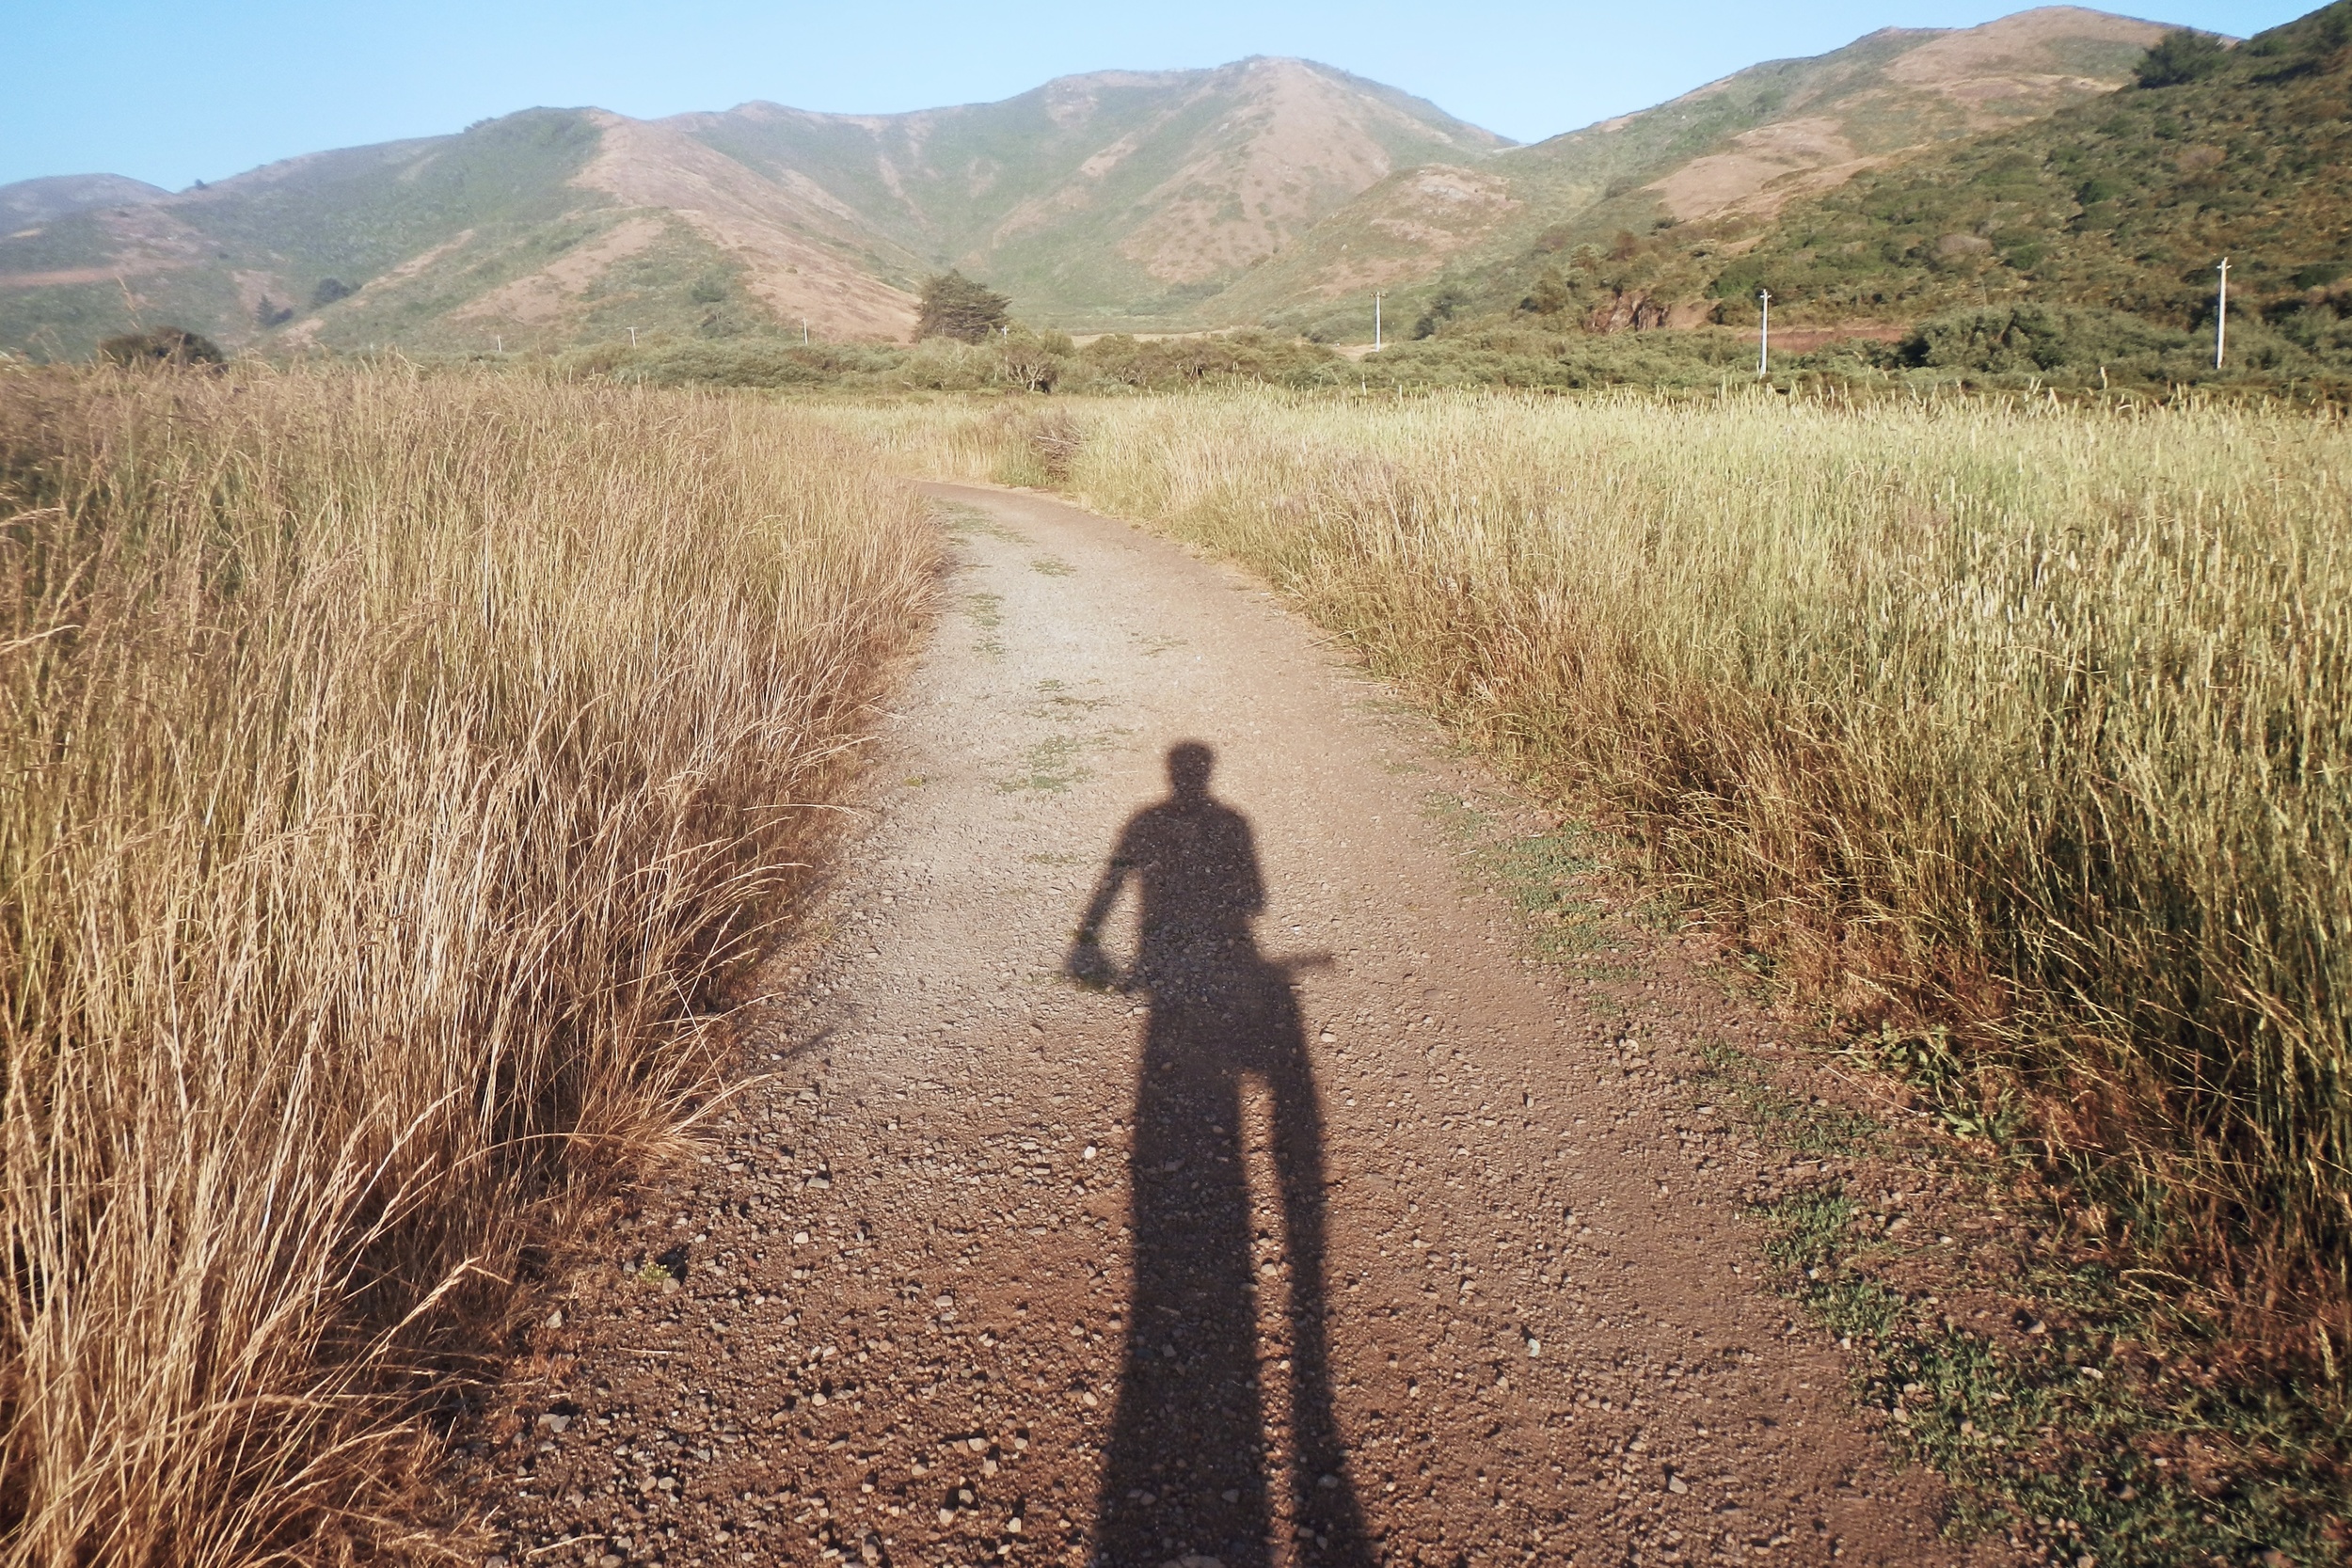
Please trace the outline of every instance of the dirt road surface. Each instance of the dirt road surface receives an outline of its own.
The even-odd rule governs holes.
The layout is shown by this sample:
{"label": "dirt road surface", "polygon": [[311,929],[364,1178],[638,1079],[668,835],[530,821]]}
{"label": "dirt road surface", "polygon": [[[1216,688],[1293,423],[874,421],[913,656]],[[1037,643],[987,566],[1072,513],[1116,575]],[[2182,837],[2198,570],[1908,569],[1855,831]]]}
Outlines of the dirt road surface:
{"label": "dirt road surface", "polygon": [[1486,885],[1457,828],[1508,798],[1258,587],[1136,530],[1027,493],[935,486],[961,558],[936,639],[879,742],[866,820],[749,1065],[771,1075],[731,1102],[707,1162],[645,1193],[532,1343],[465,1481],[512,1563],[1093,1563],[1120,1568],[1404,1563],[1955,1562],[1929,1481],[1896,1476],[1844,1399],[1843,1356],[1770,1290],[1740,1188],[1787,1162],[1703,1101],[1691,1075],[1704,1041],[1769,1051],[1770,1023],[1683,938],[1613,922],[1615,951],[1566,963],[1536,958],[1541,918]]}

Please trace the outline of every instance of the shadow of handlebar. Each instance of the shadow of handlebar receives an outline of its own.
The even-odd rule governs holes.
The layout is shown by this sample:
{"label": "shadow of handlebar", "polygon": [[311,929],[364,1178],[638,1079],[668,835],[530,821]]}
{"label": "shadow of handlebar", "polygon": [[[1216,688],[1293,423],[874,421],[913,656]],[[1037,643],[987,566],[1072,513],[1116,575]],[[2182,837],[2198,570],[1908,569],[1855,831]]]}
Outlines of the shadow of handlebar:
{"label": "shadow of handlebar", "polygon": [[[1124,991],[1133,989],[1136,976],[1132,969],[1123,971],[1097,941],[1075,940],[1066,954],[1061,973],[1082,989],[1097,992]],[[1337,956],[1327,950],[1313,950],[1289,955],[1270,956],[1263,960],[1264,967],[1286,977],[1335,968]]]}

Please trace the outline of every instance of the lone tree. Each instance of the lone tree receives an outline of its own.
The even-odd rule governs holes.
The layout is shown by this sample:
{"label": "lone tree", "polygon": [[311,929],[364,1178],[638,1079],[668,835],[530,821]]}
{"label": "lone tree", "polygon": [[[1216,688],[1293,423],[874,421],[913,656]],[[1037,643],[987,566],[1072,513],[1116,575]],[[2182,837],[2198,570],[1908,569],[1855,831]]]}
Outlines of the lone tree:
{"label": "lone tree", "polygon": [[99,343],[99,354],[107,361],[123,366],[158,365],[184,366],[223,364],[224,356],[219,349],[206,338],[183,328],[167,325],[109,338]]}
{"label": "lone tree", "polygon": [[2217,38],[2190,29],[2176,29],[2164,35],[2146,54],[2137,69],[2137,85],[2147,89],[2181,85],[2207,76],[2219,67],[2227,54],[2227,46]]}
{"label": "lone tree", "polygon": [[924,280],[915,338],[946,337],[975,343],[992,335],[1007,323],[1009,299],[951,270]]}

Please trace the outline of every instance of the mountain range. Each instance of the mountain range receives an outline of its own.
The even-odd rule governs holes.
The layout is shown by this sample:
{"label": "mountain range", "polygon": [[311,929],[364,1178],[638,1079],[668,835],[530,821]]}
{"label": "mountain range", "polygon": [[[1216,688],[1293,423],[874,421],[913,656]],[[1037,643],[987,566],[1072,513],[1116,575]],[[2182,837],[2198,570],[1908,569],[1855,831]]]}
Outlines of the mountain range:
{"label": "mountain range", "polygon": [[[1108,71],[1061,78],[1005,102],[883,116],[820,115],[766,103],[646,121],[591,108],[524,110],[446,135],[305,155],[174,194],[113,175],[61,176],[0,188],[0,347],[70,357],[128,325],[171,321],[237,347],[549,348],[644,332],[707,336],[803,331],[830,340],[905,338],[921,278],[951,265],[1009,294],[1022,319],[1084,332],[1270,324],[1329,338],[1369,337],[1371,292],[1401,293],[1407,315],[1518,297],[1586,246],[1661,245],[1750,229],[1921,156],[2042,124],[2114,92],[2165,27],[2063,6],[1960,30],[1882,30],[1828,55],[1754,66],[1656,107],[1521,148],[1396,89],[1306,60],[1257,57],[1205,71]],[[1614,307],[1636,326],[1694,321],[1712,309],[1705,291],[1622,301]]]}

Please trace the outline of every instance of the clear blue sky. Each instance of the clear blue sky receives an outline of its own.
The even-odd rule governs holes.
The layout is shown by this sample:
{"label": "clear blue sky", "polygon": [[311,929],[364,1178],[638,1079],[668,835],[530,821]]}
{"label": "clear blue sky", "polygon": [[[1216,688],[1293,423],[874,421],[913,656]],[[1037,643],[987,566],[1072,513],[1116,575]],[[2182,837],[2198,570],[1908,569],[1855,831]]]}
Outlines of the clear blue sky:
{"label": "clear blue sky", "polygon": [[[1806,0],[1782,5],[1682,0],[1601,6],[1504,0],[1131,0],[1024,4],[1001,0],[842,0],[823,5],[719,0],[0,0],[8,82],[0,98],[0,182],[46,174],[115,172],[175,189],[299,152],[455,130],[476,119],[532,105],[596,105],[641,117],[767,99],[819,111],[881,112],[1009,97],[1057,75],[1098,69],[1209,66],[1252,54],[1303,55],[1395,86],[1508,136],[1530,141],[1652,103],[1760,59],[1820,53],[1883,25],[1968,25],[2023,7],[1995,0]],[[2156,19],[2244,35],[2309,10],[2316,0],[2167,0]]]}

